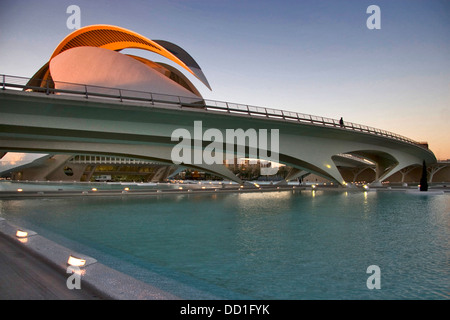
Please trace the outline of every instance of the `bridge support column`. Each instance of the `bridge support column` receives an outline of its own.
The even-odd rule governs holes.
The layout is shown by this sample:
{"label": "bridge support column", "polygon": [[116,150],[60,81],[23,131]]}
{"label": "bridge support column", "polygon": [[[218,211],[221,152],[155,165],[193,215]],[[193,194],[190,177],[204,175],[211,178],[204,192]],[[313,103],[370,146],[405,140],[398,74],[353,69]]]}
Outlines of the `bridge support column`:
{"label": "bridge support column", "polygon": [[310,174],[308,171],[296,168],[291,168],[286,177],[286,178],[276,183],[278,185],[283,185],[287,184],[287,182],[300,178],[302,178]]}
{"label": "bridge support column", "polygon": [[440,164],[435,164],[434,166],[430,167],[429,168],[429,181],[427,182],[431,183],[433,179],[434,174],[435,174],[439,171],[447,166],[446,164],[438,165]]}

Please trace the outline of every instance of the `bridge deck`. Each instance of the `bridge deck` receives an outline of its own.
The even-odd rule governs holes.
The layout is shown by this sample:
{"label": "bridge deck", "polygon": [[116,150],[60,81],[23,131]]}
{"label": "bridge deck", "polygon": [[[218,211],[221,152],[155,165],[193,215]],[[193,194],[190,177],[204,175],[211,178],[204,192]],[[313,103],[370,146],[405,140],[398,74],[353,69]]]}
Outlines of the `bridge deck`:
{"label": "bridge deck", "polygon": [[13,90],[18,90],[40,92],[47,95],[52,94],[61,94],[81,96],[86,98],[93,97],[119,101],[124,103],[129,102],[144,102],[151,105],[164,104],[169,104],[181,107],[196,108],[201,108],[205,110],[217,111],[221,111],[229,113],[246,115],[254,117],[262,117],[270,119],[279,119],[291,122],[338,128],[372,134],[409,143],[428,149],[427,142],[419,142],[398,134],[388,131],[360,124],[319,116],[277,109],[205,99],[204,100],[191,98],[146,92],[95,86],[84,84],[69,84],[80,90],[72,90],[54,89],[55,82],[45,81],[45,87],[38,87],[29,85],[30,78],[6,75],[2,74],[0,77],[0,88],[4,90],[8,89]]}

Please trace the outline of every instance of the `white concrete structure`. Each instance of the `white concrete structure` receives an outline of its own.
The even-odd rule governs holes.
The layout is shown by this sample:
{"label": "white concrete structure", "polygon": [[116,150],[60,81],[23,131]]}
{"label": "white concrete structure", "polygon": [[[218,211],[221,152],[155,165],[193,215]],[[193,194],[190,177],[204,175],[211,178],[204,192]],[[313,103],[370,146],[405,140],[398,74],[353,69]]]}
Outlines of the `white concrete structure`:
{"label": "white concrete structure", "polygon": [[[357,130],[352,126],[344,127],[302,122],[283,118],[264,117],[238,113],[219,111],[211,107],[199,108],[184,107],[180,104],[141,102],[121,102],[117,100],[94,98],[86,98],[81,91],[79,97],[4,90],[0,92],[0,150],[22,152],[46,152],[56,154],[91,154],[121,156],[171,163],[171,150],[177,142],[171,141],[172,132],[179,128],[185,128],[193,133],[194,121],[202,120],[204,129],[215,128],[225,133],[225,129],[279,129],[279,155],[280,162],[296,169],[311,172],[341,184],[346,184],[337,168],[335,160],[342,161],[342,154],[360,155],[376,164],[376,183],[380,182],[396,172],[413,164],[421,164],[424,159],[428,165],[435,163],[437,159],[431,151],[415,143],[385,134],[370,133]],[[224,166],[219,164],[212,165],[201,164],[189,166],[238,182],[242,182]]]}
{"label": "white concrete structure", "polygon": [[179,84],[164,75],[164,68],[158,65],[153,68],[131,57],[108,49],[93,47],[77,47],[65,51],[54,58],[50,61],[50,72],[55,85],[55,89],[72,90],[80,90],[79,83],[88,84],[90,92],[109,93],[105,87],[122,89],[124,95],[144,98],[149,96],[143,92],[149,91],[160,94],[187,97],[198,100],[199,97]]}

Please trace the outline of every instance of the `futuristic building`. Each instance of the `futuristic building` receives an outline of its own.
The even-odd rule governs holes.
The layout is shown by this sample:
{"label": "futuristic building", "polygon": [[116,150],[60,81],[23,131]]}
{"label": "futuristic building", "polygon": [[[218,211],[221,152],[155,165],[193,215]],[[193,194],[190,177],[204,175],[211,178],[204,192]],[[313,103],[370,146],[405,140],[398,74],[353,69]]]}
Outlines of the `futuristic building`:
{"label": "futuristic building", "polygon": [[[32,91],[38,91],[37,87],[54,89],[77,90],[80,83],[88,85],[90,92],[109,93],[107,88],[120,88],[124,96],[136,98],[146,98],[141,92],[150,92],[154,95],[181,96],[185,98],[190,98],[190,102],[202,105],[202,97],[199,91],[184,74],[171,65],[161,62],[155,62],[139,56],[120,53],[125,49],[140,49],[155,53],[170,60],[200,80],[206,87],[211,88],[199,65],[184,49],[170,42],[162,40],[151,40],[130,30],[110,25],[92,25],[77,30],[66,37],[55,49],[48,62],[37,71],[27,85],[33,87]],[[89,172],[97,163],[70,163],[70,167],[78,166],[75,176],[62,174],[63,170],[59,170],[63,162],[54,160],[61,159],[68,161],[81,156],[47,155],[37,160],[7,171],[17,171],[13,176],[17,179],[44,180],[50,179],[87,181],[92,175],[93,171]],[[130,175],[130,172],[124,172],[119,169],[125,164],[129,164],[124,170],[129,171],[134,168],[134,176],[140,175],[145,176],[146,180],[155,182],[162,181],[175,171],[175,166],[169,164],[138,162],[132,159],[112,158],[111,163],[123,165],[110,173],[118,175]]]}
{"label": "futuristic building", "polygon": [[[102,87],[127,89],[126,95],[136,96],[135,91],[143,91],[159,94],[189,97],[195,100],[202,100],[200,93],[184,74],[175,68],[165,63],[151,61],[145,58],[121,53],[123,49],[140,49],[155,53],[170,60],[197,78],[210,89],[210,85],[196,61],[184,50],[178,46],[167,41],[158,40],[154,41],[127,29],[108,25],[95,25],[82,28],[68,35],[55,49],[49,60],[30,80],[29,85],[35,87],[62,89],[76,89],[76,84],[81,84]],[[105,89],[98,88],[99,92],[105,93]]]}

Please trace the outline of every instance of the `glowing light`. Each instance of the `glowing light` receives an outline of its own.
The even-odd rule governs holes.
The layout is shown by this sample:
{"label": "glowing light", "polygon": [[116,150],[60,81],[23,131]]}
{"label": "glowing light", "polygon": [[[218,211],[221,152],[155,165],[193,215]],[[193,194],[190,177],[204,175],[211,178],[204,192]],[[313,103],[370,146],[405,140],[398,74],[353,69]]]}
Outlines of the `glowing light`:
{"label": "glowing light", "polygon": [[90,189],[94,192],[99,191],[97,190],[99,189],[95,188]]}
{"label": "glowing light", "polygon": [[206,187],[204,186],[202,186],[201,189],[206,189]]}
{"label": "glowing light", "polygon": [[130,190],[129,187],[125,187],[124,189],[125,191],[129,191]]}
{"label": "glowing light", "polygon": [[367,190],[369,189],[369,186],[367,185],[363,185],[363,188]]}
{"label": "glowing light", "polygon": [[71,254],[67,262],[68,265],[77,267],[81,267],[85,265],[86,264],[86,260],[72,256]]}
{"label": "glowing light", "polygon": [[182,187],[177,188],[180,190],[181,190],[184,188]]}
{"label": "glowing light", "polygon": [[314,190],[316,187],[316,185],[313,184],[312,187]]}
{"label": "glowing light", "polygon": [[18,229],[16,233],[16,237],[21,238],[26,238],[28,236],[28,232]]}
{"label": "glowing light", "polygon": [[17,192],[22,192],[24,190],[20,188],[19,189],[18,187]]}

